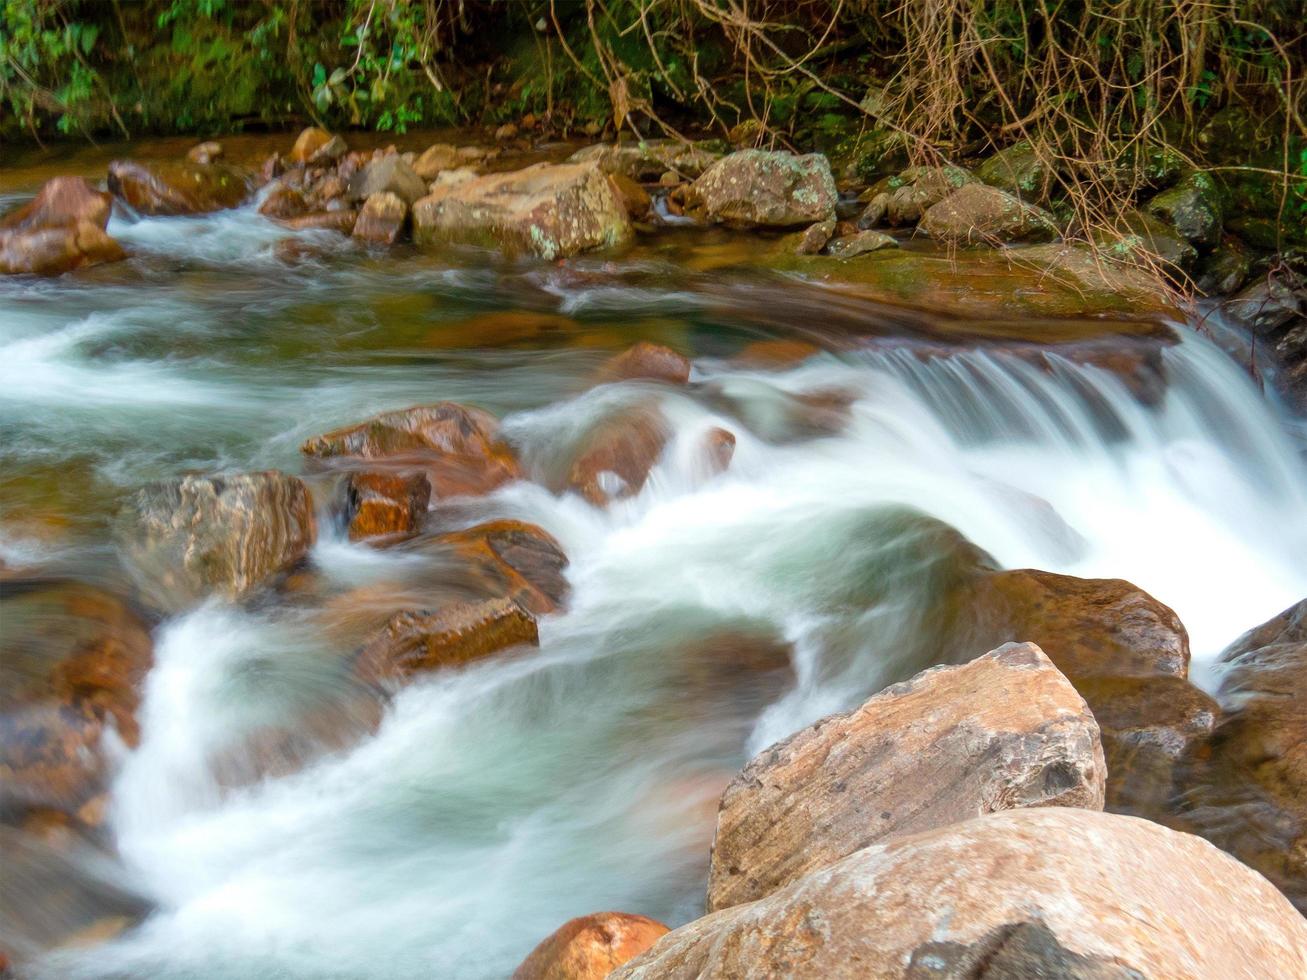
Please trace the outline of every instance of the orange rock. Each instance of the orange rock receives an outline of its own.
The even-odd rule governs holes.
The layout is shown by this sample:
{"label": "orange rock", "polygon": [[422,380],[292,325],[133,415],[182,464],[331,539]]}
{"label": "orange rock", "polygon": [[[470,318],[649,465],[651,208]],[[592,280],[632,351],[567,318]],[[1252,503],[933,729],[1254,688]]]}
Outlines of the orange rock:
{"label": "orange rock", "polygon": [[126,256],[120,245],[105,232],[112,206],[112,196],[96,190],[83,178],[59,177],[46,182],[32,201],[0,221],[0,274],[20,274],[54,275],[90,265],[121,260]]}
{"label": "orange rock", "polygon": [[512,980],[603,980],[611,971],[644,952],[669,931],[667,926],[645,916],[607,911],[572,919],[540,943],[514,972]]}
{"label": "orange rock", "polygon": [[32,201],[4,217],[0,224],[0,229],[25,230],[86,222],[103,229],[107,226],[112,207],[112,195],[95,190],[87,180],[79,177],[57,177],[45,182]]}
{"label": "orange rock", "polygon": [[715,426],[704,436],[702,456],[707,474],[712,475],[724,472],[729,466],[734,454],[736,443],[736,436],[728,430]]}
{"label": "orange rock", "polygon": [[309,208],[301,191],[281,181],[275,187],[271,188],[258,209],[259,213],[271,218],[288,219],[303,215]]}
{"label": "orange rock", "polygon": [[639,220],[647,216],[652,205],[652,200],[649,194],[641,185],[631,178],[623,174],[609,174],[608,178],[619,199],[632,219]]}
{"label": "orange rock", "polygon": [[337,159],[348,150],[342,138],[318,127],[310,127],[303,130],[298,136],[289,156],[290,161],[294,164],[300,164]]}
{"label": "orange rock", "polygon": [[677,385],[687,384],[692,365],[688,358],[666,346],[645,341],[641,341],[609,360],[602,371],[602,376],[607,380],[625,380],[636,379],[661,381]]}
{"label": "orange rock", "polygon": [[305,441],[301,449],[306,455],[322,459],[345,457],[402,461],[422,466],[437,497],[482,494],[520,476],[519,466],[509,447],[498,438],[498,421],[489,413],[450,402],[386,412],[357,425],[335,430]]}
{"label": "orange rock", "polygon": [[420,530],[426,515],[431,489],[427,476],[423,473],[408,475],[374,471],[350,474],[347,484],[347,514],[349,521],[349,537],[353,540],[414,534]]}
{"label": "orange rock", "polygon": [[393,193],[381,192],[369,196],[359,213],[358,219],[352,231],[353,237],[372,244],[390,245],[395,243],[403,232],[408,216],[408,207],[403,200]]}
{"label": "orange rock", "polygon": [[579,334],[582,328],[576,320],[557,313],[522,310],[508,310],[476,315],[430,328],[423,341],[425,346],[446,349],[458,349],[480,347],[497,347],[523,343],[552,344],[563,338]]}
{"label": "orange rock", "polygon": [[510,597],[532,613],[539,615],[553,611],[565,602],[569,587],[563,572],[569,562],[558,541],[538,526],[511,520],[499,520],[440,536],[433,544],[459,560],[471,585],[478,586],[484,594]]}
{"label": "orange rock", "polygon": [[454,603],[431,612],[408,611],[397,614],[360,654],[356,666],[359,677],[369,684],[404,678],[420,671],[464,664],[517,645],[538,646],[538,633],[535,618],[511,599],[501,598],[474,603]]}
{"label": "orange rock", "polygon": [[596,506],[606,506],[610,501],[638,494],[662,452],[668,437],[667,425],[660,411],[650,406],[638,406],[623,411],[603,421],[585,437],[582,450],[573,463],[567,477],[565,488],[576,492]]}

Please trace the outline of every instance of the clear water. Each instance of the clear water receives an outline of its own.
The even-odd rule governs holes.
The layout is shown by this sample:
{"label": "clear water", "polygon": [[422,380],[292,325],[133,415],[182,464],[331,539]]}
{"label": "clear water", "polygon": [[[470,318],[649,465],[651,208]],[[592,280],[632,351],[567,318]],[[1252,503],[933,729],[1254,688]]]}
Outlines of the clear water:
{"label": "clear water", "polygon": [[[397,697],[376,733],[282,777],[229,780],[216,760],[240,759],[244,732],[332,697],[336,663],[356,638],[316,600],[288,598],[246,609],[214,603],[159,626],[139,749],[122,753],[110,818],[122,862],[119,875],[158,906],[143,925],[102,946],[48,955],[36,974],[65,977],[503,978],[538,940],[573,915],[614,908],[680,923],[700,914],[716,801],[724,782],[758,749],[825,713],[846,708],[926,662],[918,638],[936,559],[919,547],[904,508],[948,523],[1005,565],[1130,579],[1175,608],[1191,631],[1196,673],[1233,637],[1307,594],[1307,480],[1277,414],[1225,353],[1191,331],[1163,354],[1170,385],[1162,405],[1142,407],[1112,373],[1062,360],[1048,373],[997,347],[933,359],[842,333],[841,349],[783,369],[750,369],[733,356],[749,340],[822,331],[821,292],[740,267],[693,273],[695,256],[757,247],[703,234],[612,260],[512,266],[485,254],[376,256],[327,237],[298,236],[307,253],[285,260],[280,229],[244,210],[204,219],[155,219],[109,229],[138,253],[131,264],[44,283],[0,281],[0,557],[110,579],[117,575],[106,527],[120,496],[142,482],[188,470],[299,468],[304,437],[388,408],[450,398],[496,411],[528,465],[545,468],[584,421],[633,398],[658,398],[676,433],[642,493],[603,512],[524,481],[481,500],[438,507],[432,521],[445,528],[507,515],[542,524],[569,554],[570,607],[541,621],[541,649],[418,680]],[[406,587],[426,566],[420,546],[381,550],[350,544],[332,524],[322,484],[322,534],[311,561],[329,593]],[[694,353],[694,383],[684,391],[639,384],[591,385],[602,358],[643,337]],[[784,438],[796,394],[837,390],[852,402],[838,431]],[[792,675],[781,683],[722,671],[723,649],[789,647]],[[705,474],[695,447],[712,425],[734,431],[738,448],[726,474]],[[510,344],[486,313],[543,313],[550,329]],[[765,326],[722,299],[735,293],[768,310]],[[869,333],[884,334],[884,310],[866,304]]]}

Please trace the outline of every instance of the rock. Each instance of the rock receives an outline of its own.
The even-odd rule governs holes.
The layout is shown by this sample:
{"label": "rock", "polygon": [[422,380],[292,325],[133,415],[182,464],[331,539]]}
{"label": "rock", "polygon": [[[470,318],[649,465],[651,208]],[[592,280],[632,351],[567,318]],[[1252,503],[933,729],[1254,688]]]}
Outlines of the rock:
{"label": "rock", "polygon": [[735,226],[789,227],[823,221],[833,217],[837,196],[834,180],[826,157],[820,154],[797,156],[786,152],[753,149],[736,151],[716,162],[694,181],[689,190],[689,205],[711,220]]}
{"label": "rock", "polygon": [[763,899],[705,916],[664,936],[647,952],[611,973],[612,980],[785,976],[788,980],[954,977],[1016,978],[1076,977],[1106,980],[1296,977],[1307,975],[1307,924],[1262,877],[1195,837],[1134,818],[1073,808],[1033,808],[1000,812],[863,849],[824,870],[815,871]]}
{"label": "rock", "polygon": [[606,173],[626,177],[635,182],[646,183],[657,181],[667,172],[672,172],[678,181],[695,179],[721,158],[721,154],[696,145],[673,139],[650,139],[638,143],[598,144],[578,150],[568,160],[573,163],[593,163]]}
{"label": "rock", "polygon": [[139,213],[147,215],[183,215],[207,213],[239,206],[249,197],[251,182],[245,172],[220,164],[203,165],[189,162],[166,163],[148,163],[130,160],[114,160],[108,166],[108,190]]}
{"label": "rock", "polygon": [[4,652],[0,667],[0,821],[8,822],[25,813],[44,811],[67,815],[85,825],[96,826],[101,820],[88,805],[105,792],[110,774],[101,737],[111,729],[124,744],[135,747],[139,740],[138,711],[144,678],[153,661],[149,626],[125,601],[105,590],[72,581],[7,580],[0,601],[0,636]]}
{"label": "rock", "polygon": [[437,497],[484,494],[521,475],[518,465],[509,447],[500,440],[498,421],[489,413],[448,401],[383,413],[357,425],[335,430],[307,440],[300,449],[307,455],[318,459],[344,458],[383,459],[420,465]]}
{"label": "rock", "polygon": [[112,208],[112,196],[96,190],[83,178],[57,177],[45,183],[31,202],[0,219],[0,274],[22,274],[55,275],[96,264],[121,260],[126,257],[120,245],[105,232]]}
{"label": "rock", "polygon": [[1057,181],[1056,169],[1027,140],[1023,140],[990,156],[975,171],[975,177],[982,183],[996,187],[1013,195],[1024,201],[1040,204],[1047,202]]}
{"label": "rock", "polygon": [[646,950],[669,931],[668,927],[647,917],[625,913],[607,912],[578,917],[569,921],[541,942],[513,973],[512,980],[604,980],[610,972]]}
{"label": "rock", "polygon": [[404,679],[417,672],[464,664],[510,647],[521,645],[538,646],[538,633],[535,618],[510,598],[498,598],[475,603],[455,603],[431,612],[402,612],[393,617],[380,634],[360,654],[356,666],[358,677],[374,685]]}
{"label": "rock", "polygon": [[1113,231],[1097,230],[1091,237],[1103,252],[1112,259],[1147,266],[1159,261],[1163,266],[1181,270],[1190,269],[1197,258],[1197,253],[1193,246],[1169,226],[1151,215],[1140,211],[1130,211],[1124,215]]}
{"label": "rock", "polygon": [[309,209],[302,191],[279,180],[270,188],[258,208],[258,212],[267,217],[277,219],[289,219],[304,215]]}
{"label": "rock", "polygon": [[737,442],[735,434],[720,427],[713,427],[706,434],[703,440],[703,450],[700,457],[703,464],[702,469],[704,476],[714,476],[727,470],[733,458]]}
{"label": "rock", "polygon": [[1307,910],[1307,603],[1306,599],[1236,640],[1219,658],[1226,668],[1217,696],[1227,714],[1206,744],[1188,755],[1188,770],[1180,776],[1186,790],[1180,801],[1179,816],[1182,828],[1196,832],[1265,875],[1301,910]]}
{"label": "rock", "polygon": [[1203,293],[1209,296],[1227,296],[1233,294],[1246,282],[1251,271],[1251,260],[1245,249],[1232,237],[1228,237],[1211,252],[1200,258],[1195,283]]}
{"label": "rock", "polygon": [[1075,806],[1102,809],[1106,774],[1098,727],[1081,697],[1036,645],[1008,644],[963,666],[934,668],[888,688],[848,714],[830,716],[760,753],[726,790],[720,807],[710,869],[707,906],[709,912],[762,898],[784,885],[876,842],[953,824],[995,810],[1035,806]]}
{"label": "rock", "polygon": [[345,235],[351,235],[360,213],[350,208],[331,211],[319,211],[279,220],[283,226],[297,231],[314,230],[332,231]]}
{"label": "rock", "polygon": [[602,369],[601,376],[606,380],[650,380],[664,382],[675,385],[684,385],[688,383],[691,370],[691,361],[683,355],[663,345],[641,341],[610,359]]}
{"label": "rock", "polygon": [[513,123],[505,123],[497,127],[493,134],[496,141],[501,142],[507,142],[513,140],[518,134],[518,127]]}
{"label": "rock", "polygon": [[438,553],[461,566],[465,582],[481,595],[509,597],[533,614],[540,615],[557,610],[565,603],[569,589],[564,573],[568,560],[559,543],[540,527],[519,521],[500,520],[439,536],[433,543]]}
{"label": "rock", "polygon": [[620,244],[630,237],[631,230],[626,211],[607,177],[594,166],[583,164],[541,164],[510,173],[489,175],[451,185],[443,185],[413,205],[414,237],[419,244],[454,242],[500,246],[511,254],[531,254],[547,260],[566,257],[588,250]]}
{"label": "rock", "polygon": [[427,148],[412,164],[412,169],[417,176],[426,181],[434,180],[443,171],[456,169],[463,166],[463,161],[460,157],[457,148],[449,144],[437,143]]}
{"label": "rock", "polygon": [[828,244],[825,251],[827,255],[842,259],[848,259],[886,248],[898,248],[897,240],[888,235],[877,231],[865,230],[848,236],[835,239]]}
{"label": "rock", "polygon": [[289,157],[292,164],[302,165],[312,163],[337,160],[347,152],[347,146],[342,138],[317,127],[310,127],[303,130],[297,138]]}
{"label": "rock", "polygon": [[617,195],[630,218],[634,220],[641,220],[649,214],[652,204],[652,199],[646,190],[633,180],[621,174],[610,174],[609,179]]}
{"label": "rock", "polygon": [[455,186],[476,179],[479,175],[476,170],[464,167],[452,170],[441,171],[430,185],[430,189],[434,194],[440,187]]}
{"label": "rock", "polygon": [[1300,317],[1307,316],[1307,284],[1291,273],[1279,275],[1269,275],[1253,282],[1224,304],[1224,310],[1262,336],[1269,336]]}
{"label": "rock", "polygon": [[408,207],[403,200],[395,194],[383,191],[370,195],[362,208],[352,230],[353,237],[372,244],[389,245],[394,244],[402,234],[408,217]]}
{"label": "rock", "polygon": [[191,148],[187,153],[187,160],[193,163],[204,165],[210,164],[224,156],[224,149],[221,143],[214,141],[205,141]]}
{"label": "rock", "polygon": [[808,341],[787,337],[778,337],[751,342],[738,353],[736,360],[746,367],[769,369],[792,367],[822,353],[822,348]]}
{"label": "rock", "polygon": [[284,161],[279,153],[273,152],[261,164],[257,179],[257,183],[262,186],[282,175],[286,169]]}
{"label": "rock", "polygon": [[1179,183],[1153,197],[1146,205],[1146,212],[1164,221],[1190,242],[1201,247],[1215,246],[1221,239],[1223,212],[1220,189],[1213,175],[1196,170]]}
{"label": "rock", "polygon": [[116,531],[124,559],[137,582],[160,608],[170,612],[182,611],[213,593],[235,600],[247,596],[275,574],[286,571],[306,557],[317,536],[312,504],[306,485],[299,479],[274,470],[225,476],[189,476],[144,487],[129,498],[120,515]]}
{"label": "rock", "polygon": [[894,226],[910,225],[918,222],[925,211],[962,187],[975,181],[970,173],[960,168],[950,166],[936,167],[910,167],[898,175],[880,182],[871,189],[869,204],[857,221],[858,228],[873,228],[885,223]]}
{"label": "rock", "polygon": [[1057,236],[1057,227],[1051,216],[1042,210],[998,188],[979,183],[969,183],[924,211],[918,228],[934,239],[952,245],[1033,241],[1047,241]]}
{"label": "rock", "polygon": [[656,408],[640,405],[621,411],[603,420],[586,435],[568,473],[563,489],[574,491],[595,506],[607,506],[611,501],[637,495],[643,487],[649,473],[661,454],[669,435],[665,419]]}
{"label": "rock", "polygon": [[426,473],[407,474],[369,471],[350,474],[346,487],[346,513],[350,539],[355,541],[369,539],[408,536],[420,531],[426,516],[431,490]]}
{"label": "rock", "polygon": [[796,234],[793,249],[794,253],[802,255],[815,255],[822,251],[835,233],[836,220],[832,217],[822,221],[814,223],[802,232]]}
{"label": "rock", "polygon": [[389,155],[373,161],[350,179],[348,193],[351,201],[366,200],[377,194],[390,193],[400,198],[407,206],[428,195],[428,186],[399,155]]}

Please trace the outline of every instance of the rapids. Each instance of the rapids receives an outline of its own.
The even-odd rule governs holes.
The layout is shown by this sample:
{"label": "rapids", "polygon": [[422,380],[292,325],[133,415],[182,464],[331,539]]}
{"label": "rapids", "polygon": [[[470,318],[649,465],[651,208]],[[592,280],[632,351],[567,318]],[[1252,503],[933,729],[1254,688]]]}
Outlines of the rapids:
{"label": "rapids", "polygon": [[[143,925],[106,944],[48,954],[39,977],[489,978],[506,976],[537,941],[571,916],[613,908],[680,923],[700,914],[716,801],[724,782],[759,748],[920,668],[936,565],[905,514],[918,511],[951,525],[1005,566],[1130,579],[1175,609],[1191,633],[1195,678],[1230,639],[1307,594],[1307,472],[1280,414],[1225,351],[1191,328],[1161,353],[1169,383],[1160,405],[1142,405],[1114,373],[1055,355],[1047,372],[999,345],[955,345],[948,357],[922,358],[912,344],[862,343],[844,327],[838,349],[774,370],[747,366],[734,356],[750,340],[822,334],[828,293],[720,258],[730,236],[677,231],[679,246],[552,265],[507,263],[484,254],[378,256],[320,233],[300,233],[294,256],[279,250],[288,234],[247,208],[211,217],[112,222],[110,232],[135,251],[131,263],[40,283],[0,280],[0,558],[105,581],[116,575],[108,525],[120,497],[141,483],[185,470],[300,469],[303,438],[388,408],[449,398],[493,410],[531,468],[544,472],[584,421],[633,398],[659,398],[676,434],[641,494],[604,512],[526,481],[432,515],[447,528],[508,515],[543,525],[571,558],[569,608],[540,621],[541,649],[423,678],[399,694],[375,735],[290,774],[229,786],[213,765],[246,730],[334,696],[324,654],[344,642],[310,606],[286,596],[239,608],[214,602],[158,625],[137,750],[122,752],[109,813],[123,884],[157,906]],[[411,580],[424,566],[420,548],[349,544],[322,497],[313,567],[334,589]],[[695,356],[690,388],[590,383],[603,358],[640,338],[669,343]],[[779,684],[713,672],[714,650],[730,644],[789,648],[794,676]],[[794,395],[839,391],[849,416],[831,429],[792,431]],[[725,474],[703,473],[694,447],[713,425],[737,434],[736,456]],[[893,333],[893,310],[841,300],[841,321],[865,317],[868,337]],[[470,316],[511,334],[499,342],[461,326]],[[709,276],[687,259],[714,250]]]}

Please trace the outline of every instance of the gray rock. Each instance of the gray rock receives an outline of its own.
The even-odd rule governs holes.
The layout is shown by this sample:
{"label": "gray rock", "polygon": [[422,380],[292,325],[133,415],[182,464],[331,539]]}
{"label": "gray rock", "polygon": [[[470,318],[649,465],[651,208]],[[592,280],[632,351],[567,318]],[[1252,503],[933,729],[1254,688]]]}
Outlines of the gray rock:
{"label": "gray rock", "polygon": [[741,227],[790,227],[824,221],[834,216],[837,197],[836,188],[827,158],[819,153],[797,156],[786,152],[751,149],[733,152],[708,168],[689,188],[689,207],[710,220]]}

